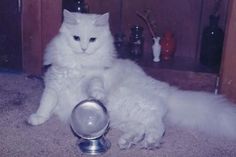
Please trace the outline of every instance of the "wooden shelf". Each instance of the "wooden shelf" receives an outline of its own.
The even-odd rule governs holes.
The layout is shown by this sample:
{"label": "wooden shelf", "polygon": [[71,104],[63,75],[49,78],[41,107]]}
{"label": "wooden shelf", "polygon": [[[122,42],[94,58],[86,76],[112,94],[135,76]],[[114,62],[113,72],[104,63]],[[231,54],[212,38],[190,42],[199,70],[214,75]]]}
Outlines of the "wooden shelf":
{"label": "wooden shelf", "polygon": [[142,66],[142,67],[153,68],[157,69],[157,68],[174,70],[183,71],[187,71],[201,73],[209,73],[217,75],[218,73],[218,68],[216,67],[208,67],[200,64],[195,61],[195,60],[184,57],[174,57],[173,59],[169,60],[162,60],[159,62],[153,62],[152,60],[152,56],[147,56],[136,62]]}
{"label": "wooden shelf", "polygon": [[153,62],[151,57],[144,57],[138,61],[137,62],[144,70],[147,74],[158,80],[167,82],[168,83],[181,89],[188,90],[204,91],[211,92],[215,92],[216,85],[218,74],[214,69],[207,68],[201,65],[197,64],[193,61],[186,58],[176,57],[172,60],[166,61],[161,61],[157,63]]}
{"label": "wooden shelf", "polygon": [[[176,56],[169,60],[162,60],[159,62],[154,62],[153,60],[153,56],[151,52],[144,52],[144,54],[140,59],[136,60],[137,63],[143,67],[149,68],[160,69],[167,69],[181,71],[187,71],[201,73],[209,73],[217,75],[219,72],[219,68],[217,67],[208,67],[201,64],[196,60],[192,58],[184,57],[180,57]],[[118,52],[118,54],[120,57],[121,58],[131,58],[128,53],[129,52],[128,47],[128,45],[123,46]]]}

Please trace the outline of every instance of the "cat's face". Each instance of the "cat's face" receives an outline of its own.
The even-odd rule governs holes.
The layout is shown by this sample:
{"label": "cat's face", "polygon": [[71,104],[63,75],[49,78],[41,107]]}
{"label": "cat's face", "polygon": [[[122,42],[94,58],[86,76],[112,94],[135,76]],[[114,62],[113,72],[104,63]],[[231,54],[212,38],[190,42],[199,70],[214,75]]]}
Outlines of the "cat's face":
{"label": "cat's face", "polygon": [[107,13],[103,15],[88,14],[72,13],[66,10],[64,10],[64,19],[60,32],[61,32],[67,35],[66,36],[68,43],[72,49],[74,53],[84,55],[90,55],[96,52],[97,48],[98,50],[106,40],[106,36],[109,31],[110,33],[108,20],[109,18],[109,14]]}

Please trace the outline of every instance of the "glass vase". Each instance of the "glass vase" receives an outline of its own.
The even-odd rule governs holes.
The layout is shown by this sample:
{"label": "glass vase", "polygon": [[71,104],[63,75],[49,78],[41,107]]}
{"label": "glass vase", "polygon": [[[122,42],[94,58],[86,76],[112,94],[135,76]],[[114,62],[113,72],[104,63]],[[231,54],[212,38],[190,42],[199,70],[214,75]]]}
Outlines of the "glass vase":
{"label": "glass vase", "polygon": [[131,59],[135,60],[139,60],[143,55],[144,38],[143,35],[143,27],[139,26],[135,26],[131,28],[131,34],[129,40],[129,51]]}

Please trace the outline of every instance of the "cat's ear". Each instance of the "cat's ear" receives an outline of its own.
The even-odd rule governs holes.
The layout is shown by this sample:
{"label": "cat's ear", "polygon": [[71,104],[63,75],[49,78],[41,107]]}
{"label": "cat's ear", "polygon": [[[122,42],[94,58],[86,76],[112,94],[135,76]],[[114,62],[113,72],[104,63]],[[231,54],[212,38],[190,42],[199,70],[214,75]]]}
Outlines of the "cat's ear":
{"label": "cat's ear", "polygon": [[66,23],[73,24],[77,23],[76,19],[74,14],[65,9],[63,11],[64,22]]}
{"label": "cat's ear", "polygon": [[106,14],[100,15],[100,16],[96,18],[95,23],[96,26],[105,26],[109,24],[109,13],[104,13]]}

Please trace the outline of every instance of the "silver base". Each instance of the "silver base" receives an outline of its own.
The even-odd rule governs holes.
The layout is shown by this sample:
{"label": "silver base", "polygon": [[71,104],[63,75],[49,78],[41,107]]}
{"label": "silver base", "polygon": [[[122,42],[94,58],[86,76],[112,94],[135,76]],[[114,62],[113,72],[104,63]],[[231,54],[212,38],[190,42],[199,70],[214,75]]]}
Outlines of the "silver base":
{"label": "silver base", "polygon": [[78,141],[78,145],[82,153],[84,153],[90,155],[99,155],[104,153],[109,149],[111,145],[110,141],[106,139],[102,136],[102,137],[95,139],[89,139],[91,140],[85,139],[79,139]]}

